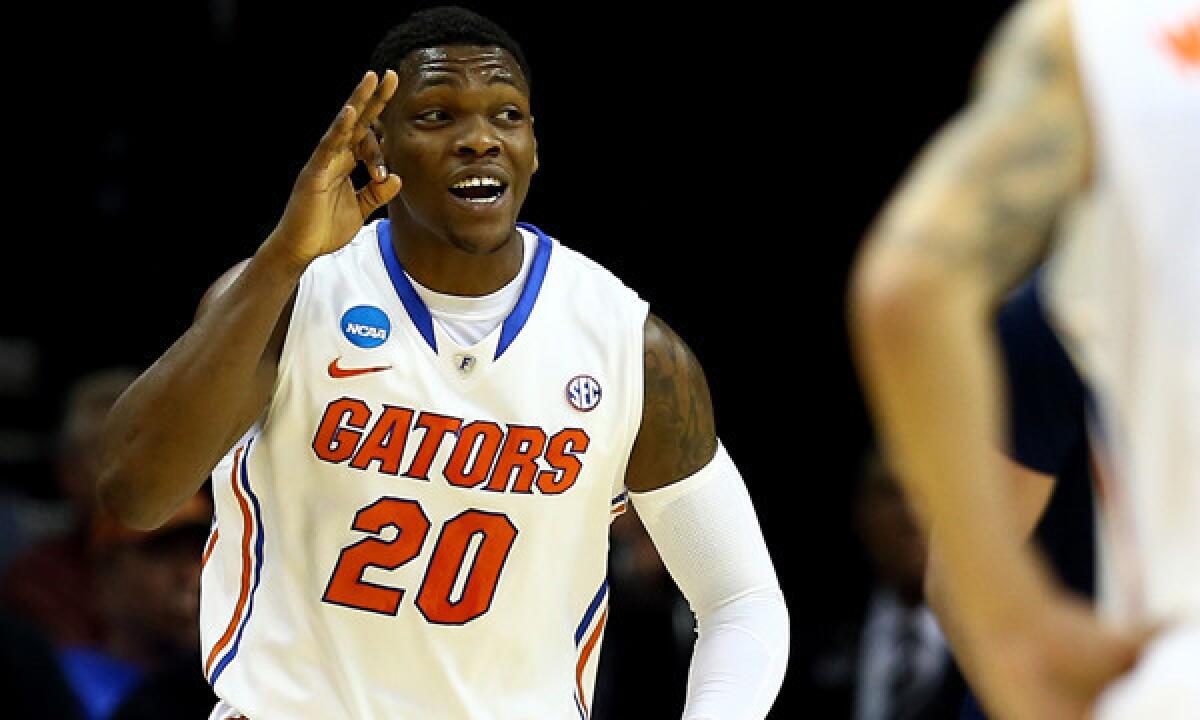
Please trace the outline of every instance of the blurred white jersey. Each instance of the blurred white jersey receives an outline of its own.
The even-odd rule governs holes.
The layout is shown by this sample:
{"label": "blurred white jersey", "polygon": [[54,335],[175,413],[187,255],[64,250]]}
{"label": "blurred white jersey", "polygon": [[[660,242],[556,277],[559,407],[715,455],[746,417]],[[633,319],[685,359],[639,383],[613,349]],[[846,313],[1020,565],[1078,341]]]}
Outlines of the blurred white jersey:
{"label": "blurred white jersey", "polygon": [[1093,188],[1074,210],[1050,264],[1045,290],[1054,321],[1094,395],[1093,430],[1106,531],[1101,544],[1101,600],[1110,617],[1136,621],[1200,621],[1200,0],[1074,0],[1072,10],[1077,57],[1094,135]]}
{"label": "blurred white jersey", "polygon": [[606,615],[609,522],[624,508],[624,471],[642,416],[644,302],[604,269],[528,225],[520,230],[536,249],[519,300],[501,326],[474,346],[460,348],[432,318],[396,259],[387,220],[366,226],[348,246],[314,262],[301,278],[272,400],[264,419],[239,442],[213,473],[217,517],[202,575],[201,627],[204,671],[228,713],[259,720],[302,718],[586,719]]}

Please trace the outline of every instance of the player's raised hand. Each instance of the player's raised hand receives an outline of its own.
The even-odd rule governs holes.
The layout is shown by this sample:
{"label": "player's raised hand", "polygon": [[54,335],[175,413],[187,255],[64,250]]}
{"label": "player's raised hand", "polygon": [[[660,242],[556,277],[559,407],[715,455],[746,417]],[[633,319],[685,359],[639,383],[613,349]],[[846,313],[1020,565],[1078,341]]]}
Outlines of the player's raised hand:
{"label": "player's raised hand", "polygon": [[[281,221],[269,241],[290,258],[303,265],[320,256],[339,249],[351,240],[372,212],[395,196],[401,188],[401,178],[388,172],[371,126],[395,91],[398,81],[396,73],[388,69],[381,81],[373,71],[367,72],[336,116],[297,178]],[[357,191],[354,187],[350,175],[359,161],[366,163],[371,182]]]}

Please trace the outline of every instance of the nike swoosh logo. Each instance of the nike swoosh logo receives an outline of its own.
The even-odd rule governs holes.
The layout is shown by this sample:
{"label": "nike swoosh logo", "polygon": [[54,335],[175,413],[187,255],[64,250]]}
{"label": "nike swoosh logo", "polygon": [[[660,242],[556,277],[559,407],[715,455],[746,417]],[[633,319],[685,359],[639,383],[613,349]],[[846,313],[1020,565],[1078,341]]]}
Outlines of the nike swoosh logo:
{"label": "nike swoosh logo", "polygon": [[371,373],[383,371],[391,369],[392,365],[360,368],[343,368],[338,365],[340,357],[332,360],[328,367],[328,372],[331,377],[337,379],[353,377]]}

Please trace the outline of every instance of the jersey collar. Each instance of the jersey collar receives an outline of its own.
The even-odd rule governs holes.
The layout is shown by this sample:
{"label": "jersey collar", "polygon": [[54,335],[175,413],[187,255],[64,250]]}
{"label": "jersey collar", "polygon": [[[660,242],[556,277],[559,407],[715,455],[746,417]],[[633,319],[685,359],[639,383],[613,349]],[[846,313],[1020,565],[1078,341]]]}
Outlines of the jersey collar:
{"label": "jersey collar", "polygon": [[[499,358],[515,339],[527,322],[541,289],[547,269],[553,245],[549,237],[534,225],[527,223],[517,223],[518,227],[528,230],[537,236],[536,248],[523,289],[513,309],[504,321],[496,350],[495,359]],[[395,253],[390,230],[390,220],[384,219],[378,223],[377,233],[380,252],[392,285],[413,323],[434,353],[438,351],[432,316],[428,308],[415,290]]]}

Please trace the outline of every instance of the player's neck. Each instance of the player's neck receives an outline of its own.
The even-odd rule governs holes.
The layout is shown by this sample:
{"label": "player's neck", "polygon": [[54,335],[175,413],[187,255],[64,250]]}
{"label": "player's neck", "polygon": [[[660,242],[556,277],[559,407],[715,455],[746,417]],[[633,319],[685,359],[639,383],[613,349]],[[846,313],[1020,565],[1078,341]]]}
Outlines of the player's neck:
{"label": "player's neck", "polygon": [[424,228],[403,218],[393,217],[391,221],[391,236],[396,255],[404,269],[412,278],[425,287],[440,293],[463,296],[482,296],[496,291],[511,281],[520,270],[523,258],[523,244],[519,231],[514,227],[505,242],[493,252],[473,253],[456,246],[453,241],[435,235]]}

